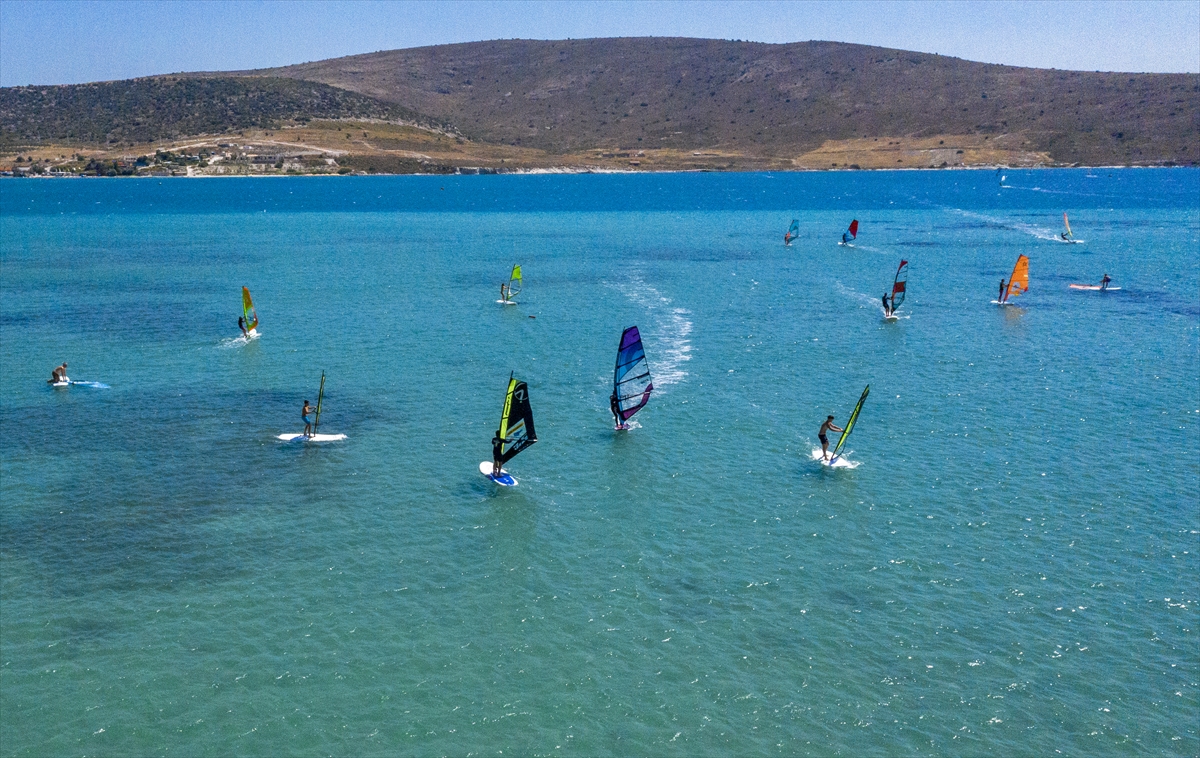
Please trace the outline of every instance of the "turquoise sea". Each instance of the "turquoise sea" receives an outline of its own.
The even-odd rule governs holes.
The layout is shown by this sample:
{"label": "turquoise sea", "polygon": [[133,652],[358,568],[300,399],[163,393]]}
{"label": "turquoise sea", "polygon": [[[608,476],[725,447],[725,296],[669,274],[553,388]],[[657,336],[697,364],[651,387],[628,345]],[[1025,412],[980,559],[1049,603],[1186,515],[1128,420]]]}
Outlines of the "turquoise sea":
{"label": "turquoise sea", "polygon": [[[0,755],[397,755],[727,756],[732,755],[1198,755],[1200,746],[1200,170],[1070,169],[936,172],[0,181]],[[502,491],[481,476],[510,372],[528,382],[539,441],[508,465],[521,485]],[[656,388],[632,432],[614,433],[607,403],[621,329],[639,325]],[[844,421],[867,383],[872,390],[848,444],[856,469],[828,469],[810,460],[825,415]],[[320,431],[348,435],[340,444],[285,444],[274,435],[300,431],[300,404],[315,399],[322,371],[327,375]],[[1007,309],[990,304],[1020,253],[1030,257],[1030,290]],[[900,321],[884,323],[879,302],[902,258],[911,263]],[[256,299],[260,339],[235,340],[243,285]],[[519,307],[495,303],[512,264],[524,267]],[[64,360],[72,379],[108,385],[50,389],[44,380]],[[1109,273],[1119,293],[1072,291]],[[1066,211],[1081,246],[1055,242]],[[852,218],[861,221],[855,248],[835,244]],[[799,218],[800,239],[782,245],[790,219]]]}

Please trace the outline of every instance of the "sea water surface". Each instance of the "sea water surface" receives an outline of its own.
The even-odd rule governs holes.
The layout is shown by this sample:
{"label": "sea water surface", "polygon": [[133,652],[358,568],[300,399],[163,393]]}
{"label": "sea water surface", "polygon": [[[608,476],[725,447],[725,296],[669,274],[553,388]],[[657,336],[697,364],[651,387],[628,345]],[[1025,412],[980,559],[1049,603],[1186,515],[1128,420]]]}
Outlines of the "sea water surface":
{"label": "sea water surface", "polygon": [[[1200,752],[1200,507],[1200,171],[1080,169],[942,172],[0,181],[0,753],[6,756],[85,755],[1195,755]],[[521,485],[501,490],[480,476],[510,373],[528,382],[539,442],[508,464]],[[621,329],[638,325],[656,387],[634,430],[615,434],[607,404]],[[825,415],[844,421],[867,383],[871,391],[847,448],[856,468],[831,470],[810,460]],[[340,444],[284,444],[275,435],[299,431],[302,401],[314,401],[326,375],[320,431],[348,435]],[[1030,257],[1030,290],[1007,309],[990,304],[1020,253]],[[884,323],[879,302],[902,258],[911,264],[900,321]],[[237,340],[241,286],[254,294],[261,338]],[[512,264],[524,267],[519,306],[495,303]],[[50,389],[44,380],[64,360],[71,378],[108,385]],[[1109,273],[1119,293],[1072,291]],[[1082,245],[1056,242],[1065,211]],[[855,248],[835,244],[853,218],[861,222]],[[792,217],[802,231],[790,248],[781,243]]]}

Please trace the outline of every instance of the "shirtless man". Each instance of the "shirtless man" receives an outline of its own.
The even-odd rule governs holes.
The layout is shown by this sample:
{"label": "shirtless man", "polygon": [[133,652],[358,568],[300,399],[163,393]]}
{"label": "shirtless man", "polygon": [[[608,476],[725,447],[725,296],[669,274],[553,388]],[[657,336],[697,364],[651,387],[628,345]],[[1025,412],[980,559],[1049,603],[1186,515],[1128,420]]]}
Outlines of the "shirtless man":
{"label": "shirtless man", "polygon": [[1111,282],[1111,277],[1106,273],[1105,273],[1101,282],[1100,289],[1102,291],[1106,291],[1110,282]]}
{"label": "shirtless man", "polygon": [[68,381],[66,370],[67,370],[67,364],[65,361],[62,365],[52,370],[52,376],[48,383],[53,385],[61,382]]}
{"label": "shirtless man", "polygon": [[504,440],[500,435],[500,431],[496,430],[492,441],[493,455],[493,469],[492,473],[493,477],[499,477],[502,472],[502,468],[501,459]]}
{"label": "shirtless man", "polygon": [[818,436],[822,446],[822,456],[823,460],[828,460],[828,452],[827,452],[829,441],[826,433],[830,430],[837,432],[845,431],[833,424],[834,416],[830,414],[821,426]]}
{"label": "shirtless man", "polygon": [[308,400],[305,400],[302,410],[302,420],[304,424],[304,430],[303,435],[306,437],[312,437],[312,423],[309,418],[309,414],[315,412]]}

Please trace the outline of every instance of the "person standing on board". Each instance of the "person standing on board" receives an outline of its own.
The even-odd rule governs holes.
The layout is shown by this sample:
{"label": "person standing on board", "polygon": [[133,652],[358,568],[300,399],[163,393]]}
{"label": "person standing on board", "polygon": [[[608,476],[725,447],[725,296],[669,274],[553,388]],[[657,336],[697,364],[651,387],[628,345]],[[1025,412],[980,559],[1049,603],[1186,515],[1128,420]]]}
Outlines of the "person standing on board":
{"label": "person standing on board", "polygon": [[614,418],[614,422],[617,429],[622,429],[624,426],[621,420],[619,412],[619,407],[616,392],[614,391],[610,396],[610,411]]}
{"label": "person standing on board", "polygon": [[508,302],[508,296],[507,291],[508,287],[507,283],[502,283],[500,286],[501,302]]}
{"label": "person standing on board", "polygon": [[312,423],[308,415],[314,411],[308,400],[305,400],[302,410],[302,420],[304,424],[304,430],[303,435],[306,437],[312,437]]}
{"label": "person standing on board", "polygon": [[496,477],[500,476],[502,472],[502,468],[501,459],[504,440],[500,435],[500,431],[496,430],[492,441],[493,455],[493,470],[492,475]]}
{"label": "person standing on board", "polygon": [[1005,281],[1002,277],[1000,284],[998,299],[999,302],[1004,302],[1005,285],[1006,285]]}
{"label": "person standing on board", "polygon": [[248,333],[245,327],[245,321],[243,317],[238,317],[238,326],[244,338],[248,338]]}
{"label": "person standing on board", "polygon": [[884,310],[885,316],[891,316],[891,310],[887,293],[884,293],[882,297],[882,302]]}
{"label": "person standing on board", "polygon": [[843,432],[844,430],[833,424],[834,416],[830,414],[821,426],[818,436],[822,446],[822,456],[823,460],[828,460],[828,455],[827,450],[829,442],[827,435],[827,431]]}
{"label": "person standing on board", "polygon": [[1111,279],[1107,273],[1105,273],[1101,282],[1100,289],[1102,291],[1106,291],[1111,280]]}

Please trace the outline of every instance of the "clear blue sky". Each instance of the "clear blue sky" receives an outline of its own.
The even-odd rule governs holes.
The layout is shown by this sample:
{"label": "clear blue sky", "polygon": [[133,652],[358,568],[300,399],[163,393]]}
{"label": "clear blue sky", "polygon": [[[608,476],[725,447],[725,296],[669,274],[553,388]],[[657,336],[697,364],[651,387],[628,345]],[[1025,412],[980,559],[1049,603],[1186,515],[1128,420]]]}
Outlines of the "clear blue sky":
{"label": "clear blue sky", "polygon": [[1153,72],[1200,72],[1200,0],[1035,2],[990,1],[862,2],[435,2],[204,0],[150,1],[0,0],[0,86],[75,83],[186,71],[260,68],[389,49],[502,38],[552,39],[621,36],[681,36],[779,42],[834,40],[937,53],[978,61],[1063,69]]}

